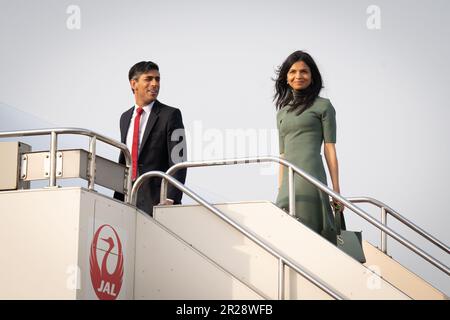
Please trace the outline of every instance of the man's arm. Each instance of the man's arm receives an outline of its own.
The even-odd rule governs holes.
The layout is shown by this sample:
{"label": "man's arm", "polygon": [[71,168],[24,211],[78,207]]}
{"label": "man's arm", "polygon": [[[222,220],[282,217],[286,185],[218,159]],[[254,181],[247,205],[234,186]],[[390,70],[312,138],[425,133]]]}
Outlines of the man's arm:
{"label": "man's arm", "polygon": [[[187,161],[187,149],[185,133],[182,117],[181,113],[179,109],[175,109],[175,110],[170,116],[167,128],[167,145],[169,164],[168,162],[169,167],[170,167],[177,163]],[[167,197],[173,200],[175,204],[181,204],[182,193],[181,191],[169,184],[168,188]],[[187,170],[185,169],[180,169],[174,174],[174,178],[184,184],[185,183]]]}
{"label": "man's arm", "polygon": [[[119,192],[115,191],[112,197],[118,200],[124,201],[124,194]],[[125,112],[121,115],[119,123],[120,133],[121,137],[123,133],[122,131],[125,114]],[[118,163],[121,164],[125,164],[125,157],[122,151],[120,151],[119,156]]]}

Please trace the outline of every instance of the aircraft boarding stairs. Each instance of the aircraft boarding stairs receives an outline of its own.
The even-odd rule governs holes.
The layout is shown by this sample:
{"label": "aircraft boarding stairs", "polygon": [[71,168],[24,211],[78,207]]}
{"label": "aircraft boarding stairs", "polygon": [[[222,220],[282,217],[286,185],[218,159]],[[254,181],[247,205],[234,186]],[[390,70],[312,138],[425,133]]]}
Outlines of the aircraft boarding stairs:
{"label": "aircraft boarding stairs", "polygon": [[[17,141],[0,142],[0,248],[1,252],[0,299],[294,299],[448,299],[445,295],[386,254],[386,236],[392,237],[448,276],[450,272],[448,267],[386,226],[386,216],[390,214],[442,250],[447,258],[450,248],[384,204],[372,198],[343,198],[284,159],[269,157],[178,163],[165,173],[154,171],[144,174],[132,185],[129,174],[131,163],[130,153],[125,145],[86,129],[60,128],[9,132],[0,132],[0,138],[14,138],[30,136],[51,135],[49,151],[31,151],[31,146]],[[367,262],[360,263],[268,201],[210,204],[170,175],[181,168],[252,163],[277,162],[288,167],[292,191],[294,174],[298,174],[345,205],[347,214],[355,213],[380,229],[382,236],[381,250],[367,242],[362,243]],[[198,205],[156,206],[152,217],[136,208],[136,194],[143,182],[152,177],[162,178],[161,199],[166,199],[167,183],[172,184],[194,200]],[[65,134],[89,136],[89,150],[78,149],[58,150],[58,136]],[[121,165],[96,155],[97,140],[118,148],[125,154],[126,166]],[[382,209],[381,223],[354,204],[366,201]],[[88,187],[57,187],[57,179],[80,178],[88,181]],[[126,194],[124,203],[95,191],[95,184]],[[30,181],[48,179],[48,187],[30,189]],[[295,212],[294,203],[290,202],[290,211]]]}

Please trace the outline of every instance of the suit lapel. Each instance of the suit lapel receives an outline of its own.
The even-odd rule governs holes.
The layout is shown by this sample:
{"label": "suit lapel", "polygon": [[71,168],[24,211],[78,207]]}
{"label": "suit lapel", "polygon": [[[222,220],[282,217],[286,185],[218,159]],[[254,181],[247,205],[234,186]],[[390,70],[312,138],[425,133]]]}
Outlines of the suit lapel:
{"label": "suit lapel", "polygon": [[132,116],[134,111],[134,106],[126,112],[123,119],[124,119],[123,123],[121,123],[121,142],[125,144],[126,144],[126,139],[128,131],[131,121]]}
{"label": "suit lapel", "polygon": [[141,151],[147,140],[159,116],[158,115],[161,107],[159,102],[156,100],[152,108],[149,116],[147,122],[146,128],[140,145],[139,152],[139,157],[141,153]]}

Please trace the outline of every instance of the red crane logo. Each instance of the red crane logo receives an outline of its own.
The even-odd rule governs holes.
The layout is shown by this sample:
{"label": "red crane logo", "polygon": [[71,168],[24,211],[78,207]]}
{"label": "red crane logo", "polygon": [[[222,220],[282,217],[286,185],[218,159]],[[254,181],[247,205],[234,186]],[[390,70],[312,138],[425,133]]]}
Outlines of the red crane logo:
{"label": "red crane logo", "polygon": [[[92,285],[95,293],[100,300],[116,300],[122,285],[124,269],[122,247],[120,239],[114,228],[110,225],[104,224],[98,228],[95,234],[91,245],[90,256],[90,272]],[[97,257],[97,247],[99,239],[107,243],[109,247],[103,257],[101,266],[99,265]],[[117,263],[113,273],[109,273],[107,266],[108,266],[108,258],[110,258],[111,251],[117,246]],[[104,228],[107,228],[103,231],[112,230],[116,241],[110,236],[104,238],[100,238],[100,234]]]}

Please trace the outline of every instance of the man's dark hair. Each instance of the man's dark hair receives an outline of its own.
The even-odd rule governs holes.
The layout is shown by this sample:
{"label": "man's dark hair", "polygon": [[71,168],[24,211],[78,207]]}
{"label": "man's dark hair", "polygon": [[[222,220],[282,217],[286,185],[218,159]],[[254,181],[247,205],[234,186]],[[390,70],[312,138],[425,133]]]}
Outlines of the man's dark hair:
{"label": "man's dark hair", "polygon": [[[142,61],[137,63],[133,66],[130,68],[128,76],[130,82],[132,79],[136,80],[143,74],[152,70],[158,70],[159,72],[159,68],[157,64],[153,62],[149,61]],[[131,89],[133,93],[134,93],[134,89]]]}
{"label": "man's dark hair", "polygon": [[[317,66],[312,57],[307,53],[303,51],[297,51],[289,55],[276,72],[278,76],[275,80],[275,91],[274,99],[277,110],[289,105],[288,111],[296,111],[297,116],[310,107],[318,96],[322,88],[322,78]],[[296,96],[294,96],[293,91],[287,83],[287,75],[292,65],[299,61],[303,61],[310,69],[312,77],[312,82],[307,88],[298,92]]]}
{"label": "man's dark hair", "polygon": [[142,61],[137,63],[133,66],[130,68],[128,76],[130,81],[133,79],[137,80],[141,74],[148,72],[152,70],[158,70],[159,72],[159,68],[157,64],[153,62],[149,61]]}

